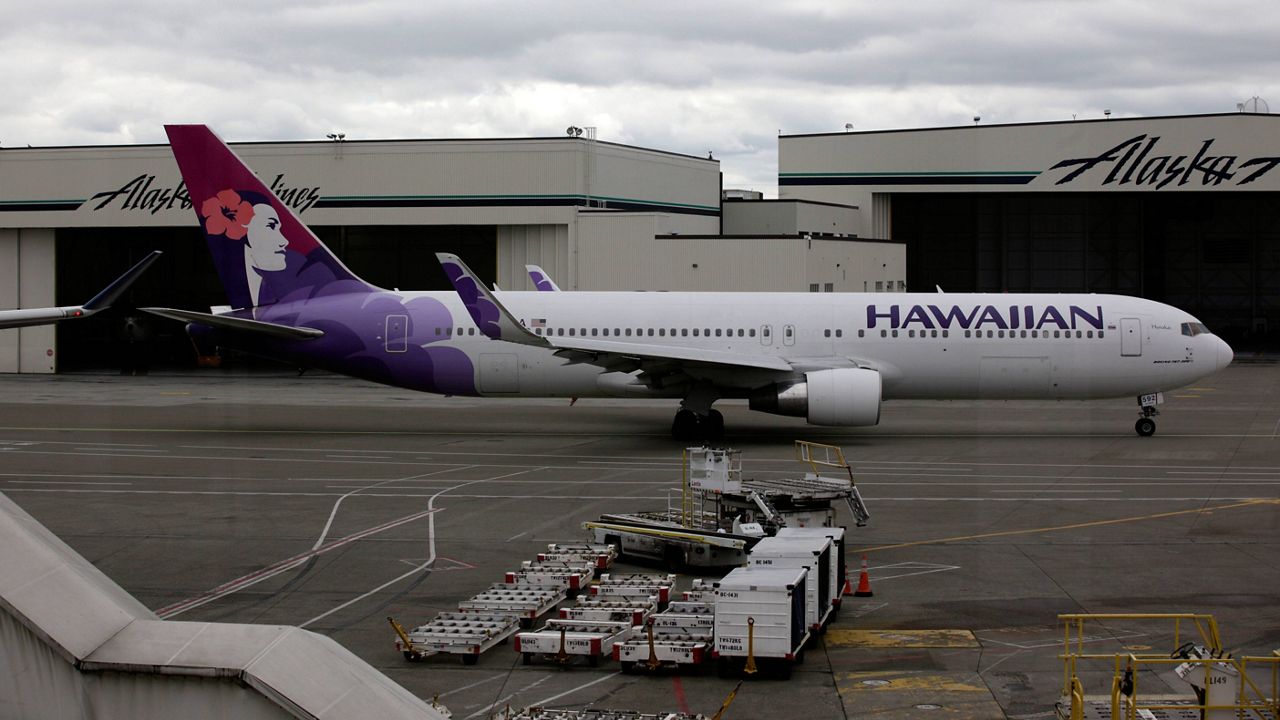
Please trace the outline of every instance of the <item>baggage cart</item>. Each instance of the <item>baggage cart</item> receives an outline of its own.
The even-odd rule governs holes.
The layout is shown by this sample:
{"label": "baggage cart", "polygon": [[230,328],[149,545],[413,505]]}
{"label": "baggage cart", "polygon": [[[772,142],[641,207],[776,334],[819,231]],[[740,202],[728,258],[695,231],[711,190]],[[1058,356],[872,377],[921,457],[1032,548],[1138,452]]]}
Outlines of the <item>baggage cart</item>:
{"label": "baggage cart", "polygon": [[531,627],[534,620],[548,612],[566,599],[566,589],[559,587],[543,587],[505,583],[496,583],[469,599],[458,603],[459,612],[491,614],[500,613],[512,614],[519,618],[522,627]]}
{"label": "baggage cart", "polygon": [[529,665],[536,654],[566,665],[575,656],[584,656],[590,666],[597,666],[602,658],[611,658],[614,643],[630,638],[636,632],[636,628],[628,622],[600,622],[569,620],[549,620],[544,627],[536,631],[525,631],[515,634],[514,649],[521,654],[523,663]]}
{"label": "baggage cart", "polygon": [[480,654],[505,641],[519,629],[519,616],[504,613],[492,614],[453,612],[443,612],[425,624],[406,632],[393,618],[388,618],[397,635],[395,646],[407,660],[415,662],[437,654],[448,654],[460,656],[463,664],[472,665],[477,662]]}

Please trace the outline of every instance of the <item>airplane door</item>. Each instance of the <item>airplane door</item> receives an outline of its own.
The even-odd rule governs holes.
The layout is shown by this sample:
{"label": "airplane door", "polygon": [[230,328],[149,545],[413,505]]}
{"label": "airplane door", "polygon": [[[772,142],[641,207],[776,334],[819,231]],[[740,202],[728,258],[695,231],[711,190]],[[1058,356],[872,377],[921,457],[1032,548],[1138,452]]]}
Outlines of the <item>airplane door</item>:
{"label": "airplane door", "polygon": [[1137,318],[1124,318],[1120,319],[1121,327],[1121,356],[1142,356],[1142,335],[1141,320]]}
{"label": "airplane door", "polygon": [[784,326],[783,333],[783,344],[786,346],[794,346],[796,339],[796,331],[794,325],[787,324],[789,325]]}
{"label": "airplane door", "polygon": [[516,354],[482,353],[479,357],[480,381],[480,391],[486,393],[514,393],[519,391],[518,372],[518,358]]}
{"label": "airplane door", "polygon": [[389,353],[402,353],[407,351],[407,337],[408,315],[388,315],[385,320],[384,343],[385,351]]}
{"label": "airplane door", "polygon": [[770,346],[773,344],[772,329],[771,325],[766,324],[761,326],[760,331],[760,340],[762,345],[766,346]]}

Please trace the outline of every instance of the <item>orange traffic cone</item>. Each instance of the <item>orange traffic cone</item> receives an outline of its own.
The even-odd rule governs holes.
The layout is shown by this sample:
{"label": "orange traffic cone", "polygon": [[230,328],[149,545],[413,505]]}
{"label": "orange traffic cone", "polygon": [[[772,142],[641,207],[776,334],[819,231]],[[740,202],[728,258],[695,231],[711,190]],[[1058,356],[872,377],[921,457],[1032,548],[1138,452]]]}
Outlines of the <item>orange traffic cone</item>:
{"label": "orange traffic cone", "polygon": [[857,588],[853,595],[857,597],[872,597],[873,593],[870,586],[867,561],[867,557],[863,555],[862,559],[860,577]]}

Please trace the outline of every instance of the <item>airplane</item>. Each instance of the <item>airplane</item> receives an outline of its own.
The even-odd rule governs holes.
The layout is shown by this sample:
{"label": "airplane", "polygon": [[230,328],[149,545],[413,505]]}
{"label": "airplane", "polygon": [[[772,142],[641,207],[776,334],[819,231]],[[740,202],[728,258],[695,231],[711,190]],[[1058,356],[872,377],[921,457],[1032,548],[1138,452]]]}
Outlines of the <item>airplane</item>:
{"label": "airplane", "polygon": [[752,410],[802,418],[817,426],[872,426],[879,422],[882,401],[896,399],[1081,399],[1137,397],[1139,406],[1138,435],[1151,436],[1164,393],[1220,371],[1232,361],[1232,349],[1194,317],[1177,308],[1141,298],[1094,294],[643,292],[492,292],[454,255],[438,254],[455,292],[398,292],[374,287],[352,273],[206,125],[170,125],[165,128],[232,308],[215,314],[153,307],[143,310],[189,323],[189,332],[215,335],[220,344],[258,355],[405,388],[447,395],[507,397],[622,397],[679,399],[671,435],[684,441],[722,436],[724,416],[712,406],[721,399],[746,399]]}
{"label": "airplane", "polygon": [[128,289],[133,283],[163,252],[153,251],[83,305],[39,308],[0,310],[0,329],[16,328],[57,323],[64,320],[82,319],[90,317],[111,307]]}

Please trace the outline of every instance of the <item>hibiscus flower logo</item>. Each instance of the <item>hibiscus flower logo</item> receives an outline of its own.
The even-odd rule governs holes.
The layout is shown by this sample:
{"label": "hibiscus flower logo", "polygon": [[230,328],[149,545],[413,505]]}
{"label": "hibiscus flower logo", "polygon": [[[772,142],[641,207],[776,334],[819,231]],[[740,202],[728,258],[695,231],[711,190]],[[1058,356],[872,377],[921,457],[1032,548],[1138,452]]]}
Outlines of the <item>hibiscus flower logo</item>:
{"label": "hibiscus flower logo", "polygon": [[203,202],[199,213],[205,218],[206,232],[211,235],[225,234],[228,239],[239,240],[244,238],[248,230],[248,226],[254,215],[254,210],[252,204],[242,199],[239,193],[231,189],[226,189]]}

